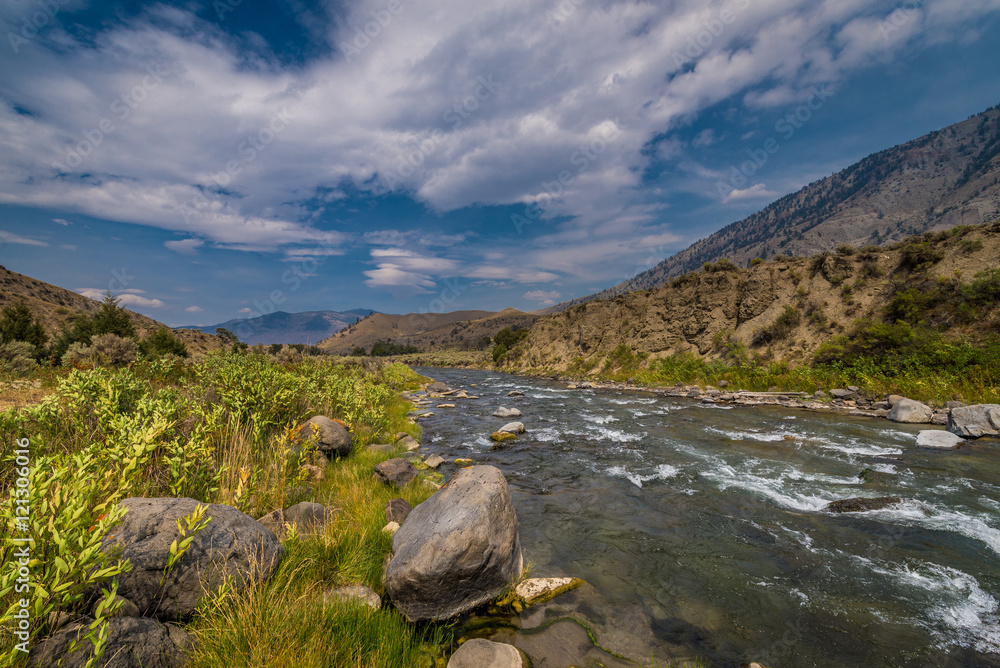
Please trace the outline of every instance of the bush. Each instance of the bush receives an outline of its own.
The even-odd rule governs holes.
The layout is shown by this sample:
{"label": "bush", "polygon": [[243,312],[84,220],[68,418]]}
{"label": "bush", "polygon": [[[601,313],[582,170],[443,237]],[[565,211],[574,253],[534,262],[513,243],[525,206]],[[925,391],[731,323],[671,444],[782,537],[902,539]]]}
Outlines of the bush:
{"label": "bush", "polygon": [[910,271],[918,271],[928,268],[940,261],[944,257],[943,253],[935,248],[925,241],[909,241],[903,245],[901,255],[900,264],[900,268]]}
{"label": "bush", "polygon": [[15,340],[0,344],[0,371],[19,377],[24,377],[30,374],[37,364],[34,358],[36,350],[32,344],[26,341]]}
{"label": "bush", "polygon": [[404,344],[398,344],[387,340],[377,342],[372,346],[371,355],[377,357],[405,354],[417,353],[421,350],[415,346]]}
{"label": "bush", "polygon": [[145,357],[159,357],[167,355],[174,355],[178,357],[184,358],[188,357],[188,352],[185,344],[165,327],[162,327],[151,333],[139,343],[139,349]]}
{"label": "bush", "polygon": [[132,363],[137,359],[138,345],[134,339],[122,337],[112,333],[107,333],[92,337],[92,343],[91,347],[94,358],[100,363],[116,367]]}
{"label": "bush", "polygon": [[753,267],[758,265],[764,263],[763,259],[759,257],[755,257],[757,258],[753,258],[750,262],[750,266]]}
{"label": "bush", "polygon": [[283,364],[295,364],[301,362],[303,358],[302,353],[296,348],[289,346],[284,346],[275,356],[276,361]]}
{"label": "bush", "polygon": [[739,271],[739,267],[737,265],[727,258],[722,258],[714,264],[707,262],[703,265],[706,272],[712,273],[724,271],[733,271],[731,272]]}
{"label": "bush", "polygon": [[752,345],[757,346],[769,344],[787,338],[801,322],[801,314],[794,306],[786,306],[780,316],[769,326],[755,332],[752,341]]}
{"label": "bush", "polygon": [[501,361],[508,351],[508,348],[502,343],[495,345],[492,351],[492,357],[494,362],[497,363]]}
{"label": "bush", "polygon": [[77,341],[70,344],[61,356],[61,361],[64,366],[72,366],[80,364],[84,364],[93,366],[95,363],[93,349],[88,345],[82,342]]}
{"label": "bush", "polygon": [[511,349],[518,343],[526,338],[529,333],[527,329],[513,329],[506,327],[497,332],[492,339],[495,345],[504,345],[507,350]]}

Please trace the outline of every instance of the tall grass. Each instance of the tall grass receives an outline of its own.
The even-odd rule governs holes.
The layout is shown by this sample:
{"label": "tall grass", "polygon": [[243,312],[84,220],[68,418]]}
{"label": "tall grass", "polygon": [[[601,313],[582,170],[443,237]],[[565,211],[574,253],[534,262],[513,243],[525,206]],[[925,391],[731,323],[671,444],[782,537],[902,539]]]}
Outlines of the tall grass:
{"label": "tall grass", "polygon": [[[290,451],[296,425],[314,413],[342,419],[354,432],[356,452],[328,466],[326,479],[306,494],[338,511],[322,536],[290,537],[287,559],[275,579],[244,596],[216,601],[200,611],[192,629],[202,643],[196,666],[244,659],[254,666],[286,666],[286,659],[266,659],[265,639],[276,656],[301,658],[322,647],[330,650],[318,665],[395,665],[389,656],[412,658],[428,632],[415,630],[389,609],[364,613],[345,606],[323,608],[315,594],[328,584],[365,583],[380,590],[382,561],[388,549],[388,537],[381,532],[384,505],[391,493],[372,480],[372,465],[390,455],[364,451],[368,442],[392,442],[394,431],[419,432],[406,419],[407,406],[397,392],[416,383],[419,377],[401,364],[362,366],[312,359],[285,366],[264,355],[229,352],[210,355],[204,362],[190,366],[165,360],[143,362],[120,369],[72,370],[52,380],[53,392],[37,405],[0,412],[0,436],[7,444],[26,437],[31,441],[30,535],[35,541],[31,554],[30,631],[33,645],[50,633],[51,612],[86,613],[85,593],[94,586],[107,587],[130,565],[100,551],[100,540],[121,517],[115,505],[128,496],[173,496],[232,505],[255,517],[287,505],[289,490],[302,489],[304,478],[300,462]],[[23,665],[25,656],[13,650],[13,614],[22,595],[14,592],[18,569],[12,543],[0,546],[0,645],[5,664]],[[0,462],[0,495],[14,496],[15,460],[9,453]],[[6,535],[27,535],[16,526],[13,503],[4,503],[0,516]],[[430,494],[430,487],[414,485],[402,494],[416,504]],[[226,648],[242,648],[246,653],[228,656]],[[355,627],[353,636],[336,632]],[[100,623],[91,635],[100,638]]]}

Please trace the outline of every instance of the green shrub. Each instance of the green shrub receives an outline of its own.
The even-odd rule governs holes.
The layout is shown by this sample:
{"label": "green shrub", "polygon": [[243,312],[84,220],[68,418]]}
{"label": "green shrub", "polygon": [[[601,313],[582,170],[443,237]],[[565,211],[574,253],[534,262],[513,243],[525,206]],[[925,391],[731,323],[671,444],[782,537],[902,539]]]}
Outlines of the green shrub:
{"label": "green shrub", "polygon": [[35,356],[36,348],[31,343],[21,340],[13,340],[0,345],[0,372],[19,377],[29,376],[36,366]]}
{"label": "green shrub", "polygon": [[836,249],[836,253],[841,256],[850,256],[854,255],[858,251],[855,247],[849,244],[845,243],[844,244],[838,245]]}
{"label": "green shrub", "polygon": [[122,366],[133,362],[137,359],[138,345],[134,339],[122,337],[112,333],[106,333],[93,336],[91,347],[93,356],[99,363],[114,366]]}
{"label": "green shrub", "polygon": [[22,299],[11,306],[4,307],[0,313],[0,344],[16,341],[28,342],[33,348],[32,357],[44,349],[48,339],[43,326],[35,317],[31,309]]}
{"label": "green shrub", "polygon": [[918,271],[928,268],[943,259],[944,254],[925,241],[914,241],[907,241],[902,247],[900,261],[900,268],[910,271]]}
{"label": "green shrub", "polygon": [[755,257],[757,258],[753,258],[750,262],[750,266],[753,267],[758,265],[764,263],[763,259],[759,257]]}
{"label": "green shrub", "polygon": [[507,346],[501,343],[494,346],[491,354],[492,358],[495,363],[499,363],[504,357],[508,351]]}
{"label": "green shrub", "polygon": [[161,327],[147,335],[139,344],[139,349],[142,354],[147,357],[158,357],[166,355],[172,355],[183,358],[188,357],[188,352],[185,344],[165,327]]}
{"label": "green shrub", "polygon": [[752,345],[757,346],[765,345],[788,338],[792,332],[801,323],[801,314],[798,309],[790,305],[785,307],[783,311],[771,325],[755,332],[752,341]]}

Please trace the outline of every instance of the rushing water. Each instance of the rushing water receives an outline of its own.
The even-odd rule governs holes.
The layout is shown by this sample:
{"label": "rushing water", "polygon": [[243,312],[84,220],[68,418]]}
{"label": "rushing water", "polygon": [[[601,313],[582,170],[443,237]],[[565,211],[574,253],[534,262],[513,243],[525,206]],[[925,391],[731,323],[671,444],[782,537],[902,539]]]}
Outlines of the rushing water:
{"label": "rushing water", "polygon": [[[535,576],[577,576],[593,586],[555,599],[540,615],[572,617],[586,624],[605,647],[639,660],[701,657],[712,666],[738,666],[756,660],[772,668],[799,666],[903,666],[921,668],[1000,665],[1000,450],[996,441],[965,445],[957,451],[934,451],[915,448],[916,426],[776,408],[715,406],[639,392],[564,389],[566,384],[485,372],[448,369],[418,369],[421,373],[479,396],[477,400],[458,399],[422,422],[426,452],[498,466],[508,478],[517,512],[524,555]],[[499,405],[518,408],[528,432],[508,448],[492,452],[488,434],[509,420],[490,416]],[[860,496],[900,496],[904,503],[879,511],[835,515],[823,510],[829,501]],[[866,468],[881,473],[877,482],[863,482],[858,474]],[[456,469],[450,462],[441,468],[447,477]],[[515,388],[527,396],[507,398]]]}

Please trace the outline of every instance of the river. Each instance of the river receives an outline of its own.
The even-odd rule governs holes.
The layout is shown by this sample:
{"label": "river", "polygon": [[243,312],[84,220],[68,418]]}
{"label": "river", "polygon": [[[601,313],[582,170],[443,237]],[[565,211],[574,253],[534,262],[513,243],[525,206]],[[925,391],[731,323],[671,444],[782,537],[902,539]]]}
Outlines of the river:
{"label": "river", "polygon": [[[447,478],[457,469],[450,461],[459,457],[499,467],[506,475],[517,512],[524,555],[535,576],[575,576],[591,586],[556,599],[541,612],[527,611],[503,637],[529,647],[532,635],[516,627],[541,626],[566,615],[585,624],[606,648],[641,661],[699,659],[711,666],[740,666],[756,660],[770,668],[801,666],[901,666],[927,668],[1000,665],[1000,631],[997,599],[1000,595],[1000,455],[996,441],[968,444],[953,452],[918,449],[913,442],[920,427],[773,407],[729,407],[630,391],[566,389],[565,383],[468,370],[417,368],[420,373],[475,394],[479,399],[436,400],[431,418],[421,419],[424,449],[450,460],[441,470]],[[500,405],[519,409],[528,432],[504,450],[492,451],[488,434],[509,420],[490,416]],[[860,496],[900,496],[902,504],[878,511],[834,515],[824,509],[829,501]],[[874,482],[858,477],[865,468],[880,474]],[[580,656],[566,655],[565,662],[582,662]],[[513,389],[525,392],[524,397],[507,397]],[[434,408],[447,400],[457,408]]]}

